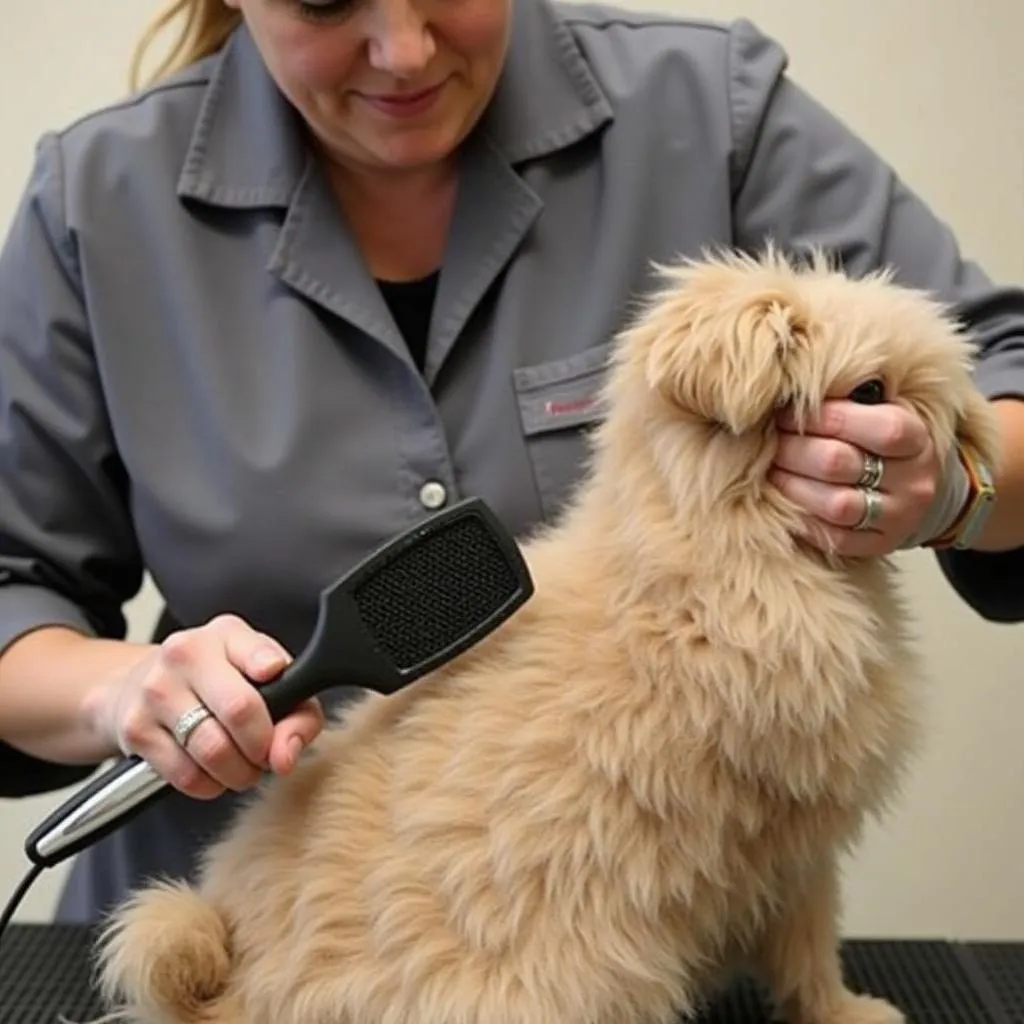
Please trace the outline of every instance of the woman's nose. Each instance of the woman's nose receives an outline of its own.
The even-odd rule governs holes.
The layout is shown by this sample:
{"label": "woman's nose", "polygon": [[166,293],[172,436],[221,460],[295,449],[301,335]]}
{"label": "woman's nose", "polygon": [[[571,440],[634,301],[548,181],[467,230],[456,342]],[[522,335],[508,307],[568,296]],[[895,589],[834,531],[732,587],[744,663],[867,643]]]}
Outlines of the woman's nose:
{"label": "woman's nose", "polygon": [[410,0],[379,0],[372,14],[369,44],[369,57],[371,65],[377,70],[399,78],[411,78],[421,73],[435,54],[436,46],[431,30],[426,20]]}

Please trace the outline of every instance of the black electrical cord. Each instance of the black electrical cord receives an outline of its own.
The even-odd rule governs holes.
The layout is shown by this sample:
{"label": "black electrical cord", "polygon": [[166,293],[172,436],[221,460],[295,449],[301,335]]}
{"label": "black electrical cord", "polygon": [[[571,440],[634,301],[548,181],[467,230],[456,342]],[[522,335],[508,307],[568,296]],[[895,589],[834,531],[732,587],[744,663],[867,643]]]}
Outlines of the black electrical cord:
{"label": "black electrical cord", "polygon": [[33,864],[29,870],[22,879],[0,915],[0,951],[3,946],[3,936],[22,901],[44,869],[41,864]]}

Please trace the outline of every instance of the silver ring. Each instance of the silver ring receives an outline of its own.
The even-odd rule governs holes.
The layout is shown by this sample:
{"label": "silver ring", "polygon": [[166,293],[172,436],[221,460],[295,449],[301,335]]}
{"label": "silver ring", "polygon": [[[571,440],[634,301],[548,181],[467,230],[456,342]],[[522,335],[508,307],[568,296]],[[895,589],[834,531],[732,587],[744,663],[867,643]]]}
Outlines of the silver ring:
{"label": "silver ring", "polygon": [[852,528],[857,531],[862,531],[870,529],[878,519],[882,509],[882,498],[880,493],[873,488],[857,487],[864,499],[864,512],[860,519]]}
{"label": "silver ring", "polygon": [[204,704],[199,704],[180,715],[172,727],[173,734],[180,747],[184,748],[189,738],[198,725],[213,715]]}
{"label": "silver ring", "polygon": [[882,458],[872,452],[865,452],[862,472],[855,486],[868,489],[877,490],[881,483],[884,471],[884,462]]}

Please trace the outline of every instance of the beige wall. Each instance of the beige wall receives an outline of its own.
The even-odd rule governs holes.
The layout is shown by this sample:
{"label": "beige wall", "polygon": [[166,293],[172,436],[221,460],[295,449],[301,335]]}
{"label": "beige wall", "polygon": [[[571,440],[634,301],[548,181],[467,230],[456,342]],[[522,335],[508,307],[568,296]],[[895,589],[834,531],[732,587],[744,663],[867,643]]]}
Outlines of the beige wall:
{"label": "beige wall", "polygon": [[[1015,0],[695,0],[662,0],[661,8],[703,15],[752,17],[786,44],[793,58],[792,73],[877,146],[957,230],[966,248],[1000,278],[1024,281],[1024,67],[1018,48],[1024,33],[1024,5]],[[897,812],[882,829],[876,829],[847,872],[847,931],[852,934],[1024,938],[1024,738],[1024,628],[983,624],[953,595],[926,554],[903,557],[933,678],[930,741]],[[7,12],[0,75],[0,129],[5,140],[0,176],[0,222],[6,224],[28,169],[31,148],[38,134],[120,94],[131,43],[155,5],[154,0],[32,0]],[[0,803],[0,896],[5,898],[24,869],[21,839],[57,798]],[[40,879],[19,917],[42,920],[51,912],[60,870]],[[153,619],[154,595],[148,590],[130,608],[133,630],[141,634]]]}

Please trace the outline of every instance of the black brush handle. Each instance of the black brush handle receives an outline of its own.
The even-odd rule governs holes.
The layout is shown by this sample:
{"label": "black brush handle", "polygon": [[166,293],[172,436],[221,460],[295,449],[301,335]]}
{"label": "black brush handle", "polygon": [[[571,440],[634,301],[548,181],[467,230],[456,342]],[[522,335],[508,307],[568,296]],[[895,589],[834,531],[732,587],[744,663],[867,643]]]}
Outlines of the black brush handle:
{"label": "black brush handle", "polygon": [[[341,684],[388,693],[401,688],[406,682],[390,661],[380,653],[365,627],[356,603],[346,590],[337,589],[321,595],[319,612],[313,636],[301,654],[275,679],[257,688],[274,722],[278,722],[302,703],[329,688]],[[339,666],[344,666],[344,678],[338,676]]]}

